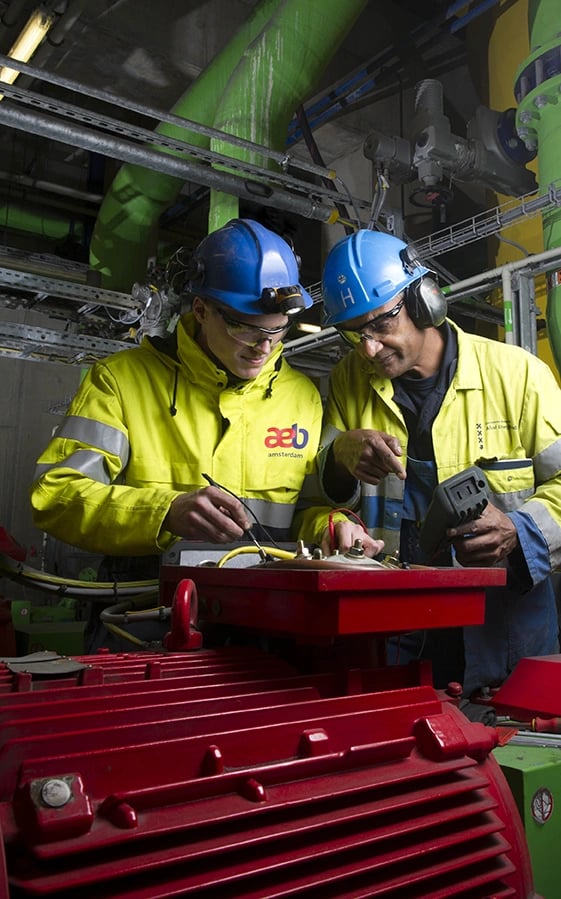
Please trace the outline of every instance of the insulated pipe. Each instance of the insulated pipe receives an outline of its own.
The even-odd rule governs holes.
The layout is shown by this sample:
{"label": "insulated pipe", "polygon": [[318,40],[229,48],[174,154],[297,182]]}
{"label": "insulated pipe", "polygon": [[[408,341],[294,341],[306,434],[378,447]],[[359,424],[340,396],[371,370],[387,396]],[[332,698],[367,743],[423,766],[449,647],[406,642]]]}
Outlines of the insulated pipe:
{"label": "insulated pipe", "polygon": [[[528,17],[530,36],[530,54],[518,70],[515,82],[515,95],[519,105],[517,113],[517,126],[519,135],[530,149],[538,146],[538,182],[542,190],[561,177],[561,163],[559,152],[561,141],[561,115],[559,103],[561,84],[561,12],[558,0],[530,0],[528,7]],[[547,331],[555,364],[561,374],[561,269],[548,273],[547,282],[548,291],[546,311]],[[543,214],[543,236],[545,249],[561,246],[561,209],[554,208]]]}
{"label": "insulated pipe", "polygon": [[81,242],[84,236],[84,227],[80,221],[69,221],[68,217],[62,216],[58,218],[52,215],[46,216],[39,212],[32,212],[27,208],[13,202],[7,203],[0,202],[0,233],[3,228],[31,233],[55,240],[61,240],[71,235]]}
{"label": "insulated pipe", "polygon": [[[275,148],[285,148],[288,127],[296,109],[307,95],[366,4],[364,0],[309,0],[305,4],[298,0],[281,0],[262,30],[250,43],[229,76],[227,87],[220,99],[213,123],[218,130],[249,138],[256,143]],[[230,195],[212,191],[208,230],[213,231],[238,214],[238,200]],[[210,149],[265,165],[267,161],[253,158],[236,147],[232,152],[224,141],[212,139]]]}
{"label": "insulated pipe", "polygon": [[[159,216],[173,203],[184,182],[172,176],[149,170],[137,165],[126,164],[120,168],[101,206],[92,237],[90,248],[90,266],[102,274],[102,285],[109,288],[129,290],[133,282],[145,276],[147,259],[156,245]],[[254,9],[245,24],[195,81],[172,109],[173,113],[210,126],[221,95],[226,88],[228,77],[248,44],[264,26],[279,0],[263,0]],[[160,133],[185,139],[197,146],[208,148],[210,143],[206,136],[192,132],[185,133],[183,129],[164,123],[156,129]]]}
{"label": "insulated pipe", "polygon": [[[287,123],[340,42],[366,4],[366,0],[309,0],[305,5],[296,0],[261,0],[232,40],[215,58],[173,108],[173,113],[213,126],[218,118],[224,129],[253,140],[257,131],[282,150],[286,142]],[[133,165],[123,165],[118,173],[101,207],[92,238],[90,253],[90,265],[102,274],[102,283],[108,288],[128,290],[132,282],[145,274],[146,262],[156,243],[159,216],[174,202],[184,181]],[[225,207],[213,214],[214,226],[225,223],[234,207],[228,202]],[[187,137],[184,130],[163,123],[157,130],[168,135]],[[198,146],[209,147],[208,137],[188,131],[187,139]],[[294,84],[287,83],[283,66],[287,69]],[[227,115],[234,116],[233,124],[228,126]]]}

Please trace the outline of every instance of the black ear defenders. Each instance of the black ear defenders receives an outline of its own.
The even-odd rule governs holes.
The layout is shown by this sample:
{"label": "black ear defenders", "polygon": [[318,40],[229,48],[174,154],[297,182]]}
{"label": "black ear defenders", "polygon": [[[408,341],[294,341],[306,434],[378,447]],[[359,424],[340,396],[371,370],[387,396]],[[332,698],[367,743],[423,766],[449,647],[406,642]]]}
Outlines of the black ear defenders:
{"label": "black ear defenders", "polygon": [[[411,319],[417,328],[437,327],[443,324],[446,317],[447,307],[447,301],[435,280],[429,277],[421,277],[406,288],[405,295],[406,308]],[[399,253],[404,270],[410,275],[414,275],[417,268],[422,265],[420,258],[414,245],[408,244]]]}
{"label": "black ear defenders", "polygon": [[407,287],[405,291],[405,304],[409,316],[417,328],[422,329],[430,327],[437,327],[443,324],[447,311],[447,301],[436,281],[429,277],[422,277]]}

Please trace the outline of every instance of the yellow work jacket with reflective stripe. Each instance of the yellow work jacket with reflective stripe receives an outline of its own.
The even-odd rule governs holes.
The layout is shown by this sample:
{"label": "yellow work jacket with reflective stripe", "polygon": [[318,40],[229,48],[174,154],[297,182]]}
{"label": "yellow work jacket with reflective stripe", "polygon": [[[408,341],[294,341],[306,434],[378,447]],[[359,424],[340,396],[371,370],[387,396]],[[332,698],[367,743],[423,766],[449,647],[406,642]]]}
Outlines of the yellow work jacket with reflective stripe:
{"label": "yellow work jacket with reflective stripe", "polygon": [[[179,321],[174,359],[146,337],[140,346],[116,354],[95,364],[88,372],[61,425],[38,462],[36,477],[30,492],[35,525],[59,539],[92,552],[115,556],[152,554],[167,549],[177,538],[161,528],[172,501],[180,494],[207,486],[203,472],[247,502],[263,525],[288,538],[298,497],[307,475],[312,471],[320,435],[322,406],[319,393],[309,378],[291,368],[282,357],[282,345],[277,346],[256,379],[229,384],[227,373],[211,360],[194,340],[195,321],[190,313]],[[308,491],[317,493],[317,486],[309,486]]]}
{"label": "yellow work jacket with reflective stripe", "polygon": [[[457,368],[432,427],[432,434],[438,483],[476,463],[484,469],[493,497],[492,502],[504,512],[521,510],[531,518],[547,542],[552,570],[561,565],[561,393],[550,369],[545,363],[520,348],[466,333],[450,322],[458,336],[458,359]],[[370,365],[355,352],[349,352],[333,371],[325,414],[319,465],[320,469],[329,445],[338,434],[347,430],[365,428],[383,431],[397,437],[401,443],[403,464],[407,458],[408,434],[402,412],[394,401],[392,381],[377,376]],[[373,537],[384,539],[386,553],[398,551],[403,504],[404,482],[389,474],[378,486],[361,484],[360,508]],[[307,540],[318,540],[327,522],[325,510],[320,509],[312,523],[310,511],[306,520]],[[347,504],[358,505],[359,491]]]}

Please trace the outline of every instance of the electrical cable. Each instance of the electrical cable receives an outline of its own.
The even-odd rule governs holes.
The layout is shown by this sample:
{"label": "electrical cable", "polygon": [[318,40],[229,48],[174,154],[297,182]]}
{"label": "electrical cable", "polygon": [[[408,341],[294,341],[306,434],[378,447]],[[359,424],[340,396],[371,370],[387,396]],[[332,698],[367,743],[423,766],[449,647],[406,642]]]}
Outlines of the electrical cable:
{"label": "electrical cable", "polygon": [[129,632],[111,623],[105,623],[106,630],[119,637],[143,649],[150,649],[154,647],[147,641],[142,640]]}
{"label": "electrical cable", "polygon": [[[303,137],[313,162],[321,167],[326,168],[324,161],[309,124],[304,107],[301,103],[296,110],[296,117],[301,129]],[[348,212],[345,206],[336,202],[335,207],[339,215],[339,222],[342,223],[348,220]],[[345,224],[344,229],[347,235],[353,233],[356,228]],[[321,179],[325,186],[331,186],[328,178],[322,177]],[[357,216],[357,227],[360,227],[360,220]],[[352,209],[356,214],[356,209]]]}
{"label": "electrical cable", "polygon": [[372,230],[377,226],[378,220],[386,198],[386,193],[390,186],[387,176],[380,169],[377,174],[376,186],[371,206],[370,218],[367,227],[368,230]]}
{"label": "electrical cable", "polygon": [[107,595],[116,596],[157,595],[159,583],[157,579],[141,581],[116,583],[112,582],[95,582],[95,587],[90,586],[92,582],[88,582],[60,577],[42,572],[0,553],[0,571],[13,580],[21,582],[32,588],[61,595],[90,600],[102,600],[107,603]]}
{"label": "electrical cable", "polygon": [[[216,567],[221,568],[231,559],[239,555],[251,553],[255,554],[259,551],[253,546],[243,546],[232,549],[219,559]],[[264,549],[269,557],[269,562],[274,559],[291,560],[296,557],[296,553],[284,550],[277,547],[260,547]]]}
{"label": "electrical cable", "polygon": [[[306,116],[309,127],[313,131],[339,114],[347,111],[360,100],[366,100],[373,89],[379,85],[379,81],[384,69],[393,68],[390,64],[393,59],[400,58],[394,46],[389,46],[365,63],[359,70],[348,75],[342,83],[332,86],[306,110]],[[435,41],[450,34],[454,34],[496,4],[499,0],[481,0],[483,1],[459,18],[453,18],[455,12],[470,5],[464,2],[454,2],[439,16],[412,29],[411,34],[419,51],[426,45],[434,47]],[[296,113],[289,125],[287,145],[292,145],[304,136],[299,117]]]}
{"label": "electrical cable", "polygon": [[513,247],[517,249],[521,252],[524,257],[529,257],[530,253],[524,246],[519,243],[515,241],[505,237],[497,233],[495,236],[498,240]]}
{"label": "electrical cable", "polygon": [[336,513],[342,513],[348,516],[350,516],[363,528],[364,532],[368,534],[368,529],[365,523],[359,515],[352,510],[344,508],[333,509],[329,514],[328,522],[328,526],[331,554],[338,548],[336,543],[335,534],[335,523],[333,519]]}
{"label": "electrical cable", "polygon": [[[229,489],[214,480],[211,476],[206,473],[201,473],[203,478],[212,486],[230,495],[239,501],[246,511],[250,514],[254,521],[269,541],[279,548],[277,543],[267,530],[261,523],[256,515],[246,502]],[[250,527],[244,532],[257,548],[261,547]]]}
{"label": "electrical cable", "polygon": [[99,617],[104,624],[109,623],[115,624],[126,623],[130,621],[151,620],[157,619],[161,620],[171,616],[171,608],[166,606],[160,605],[154,607],[148,601],[149,597],[142,597],[141,599],[124,601],[108,607],[102,610]]}
{"label": "electrical cable", "polygon": [[450,33],[453,34],[460,29],[464,27],[480,15],[485,12],[493,6],[497,4],[498,0],[485,0],[463,16],[453,21],[449,28]]}

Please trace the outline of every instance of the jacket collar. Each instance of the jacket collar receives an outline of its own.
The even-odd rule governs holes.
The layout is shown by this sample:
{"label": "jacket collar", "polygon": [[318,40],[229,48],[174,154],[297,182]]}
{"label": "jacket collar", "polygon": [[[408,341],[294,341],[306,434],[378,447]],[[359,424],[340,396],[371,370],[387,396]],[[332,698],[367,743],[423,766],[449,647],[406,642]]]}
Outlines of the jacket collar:
{"label": "jacket collar", "polygon": [[455,383],[456,389],[483,389],[484,385],[481,372],[481,365],[476,350],[476,344],[480,342],[488,343],[488,339],[465,333],[455,322],[448,321],[449,326],[456,332],[458,343],[458,359]]}

